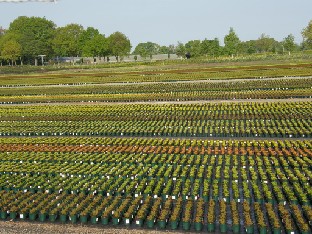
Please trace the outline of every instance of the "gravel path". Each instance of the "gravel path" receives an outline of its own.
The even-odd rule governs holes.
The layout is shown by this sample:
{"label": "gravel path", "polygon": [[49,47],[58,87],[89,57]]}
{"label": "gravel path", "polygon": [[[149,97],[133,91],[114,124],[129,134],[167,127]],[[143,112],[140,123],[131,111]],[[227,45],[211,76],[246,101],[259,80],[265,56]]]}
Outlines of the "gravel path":
{"label": "gravel path", "polygon": [[[156,230],[138,229],[134,229],[116,228],[108,227],[93,225],[87,225],[75,224],[77,225],[69,224],[59,224],[31,222],[17,221],[0,221],[0,234],[42,234],[46,233],[53,234],[77,234],[75,233],[84,234],[143,234],[159,234],[168,233],[177,234],[182,232],[178,232],[174,232],[169,230],[160,231]],[[182,233],[189,233],[193,233],[191,232],[184,232]]]}

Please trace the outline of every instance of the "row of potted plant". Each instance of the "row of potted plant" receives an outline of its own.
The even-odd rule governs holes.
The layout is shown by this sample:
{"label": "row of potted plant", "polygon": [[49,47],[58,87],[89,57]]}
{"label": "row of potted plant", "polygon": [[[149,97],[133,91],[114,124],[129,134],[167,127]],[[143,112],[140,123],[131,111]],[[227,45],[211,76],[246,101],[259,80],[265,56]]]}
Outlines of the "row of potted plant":
{"label": "row of potted plant", "polygon": [[[153,151],[159,148],[161,150],[169,146],[179,147],[180,151],[184,147],[186,149],[197,146],[201,148],[213,150],[217,149],[218,151],[222,149],[227,150],[232,150],[232,154],[237,150],[247,152],[247,149],[258,150],[254,153],[270,149],[274,151],[272,156],[275,156],[274,149],[282,149],[285,154],[284,156],[294,155],[296,157],[301,155],[306,157],[306,153],[310,153],[309,149],[311,149],[311,141],[302,139],[304,140],[299,141],[286,139],[277,141],[272,139],[266,140],[253,139],[247,140],[229,140],[191,139],[177,138],[173,139],[167,138],[130,138],[89,137],[78,137],[74,138],[70,137],[65,137],[61,138],[57,137],[50,137],[24,138],[26,137],[18,138],[10,137],[8,138],[1,138],[0,143],[6,145],[14,144],[15,145],[22,144],[26,147],[30,145],[37,146],[59,146],[57,147],[66,146],[76,146],[81,148],[85,147],[100,148],[105,147],[105,149],[116,149],[121,146],[132,146],[133,152],[143,153],[143,151],[146,147],[141,148],[137,146],[156,146]],[[301,159],[305,160],[308,159],[304,157]]]}
{"label": "row of potted plant", "polygon": [[[200,126],[196,124],[192,126],[186,126],[185,121],[167,128],[169,122],[161,121],[157,122],[157,124],[148,122],[132,120],[120,122],[103,121],[99,123],[95,123],[88,121],[68,124],[68,122],[62,122],[58,121],[54,123],[49,121],[44,125],[40,125],[40,122],[27,122],[22,126],[13,122],[7,123],[8,124],[0,127],[0,135],[3,136],[137,136],[149,136],[194,137],[270,137],[279,137],[290,138],[294,137],[303,138],[307,138],[311,136],[311,127],[304,128],[305,124],[303,121],[297,119],[298,125],[303,126],[300,128],[296,127],[292,122],[287,123],[287,125],[282,127],[274,120],[272,120],[272,124],[277,126],[271,126],[271,123],[267,123],[263,126],[254,120],[252,123],[246,122],[245,126],[238,121],[231,127],[228,120],[222,120],[220,124],[216,124],[213,120],[209,120]],[[12,127],[14,128],[14,132],[12,132]],[[131,125],[127,122],[131,121]]]}
{"label": "row of potted plant", "polygon": [[[291,204],[289,210],[287,205],[281,203],[276,205],[269,203],[262,204],[258,203],[240,202],[231,201],[229,204],[222,199],[218,203],[218,216],[216,220],[216,202],[212,199],[206,202],[201,198],[196,201],[189,199],[183,202],[182,196],[175,200],[170,197],[163,201],[161,198],[156,198],[139,196],[135,197],[129,196],[124,198],[120,196],[114,197],[105,197],[100,195],[66,194],[28,193],[8,191],[0,191],[0,218],[6,219],[8,215],[13,219],[19,218],[24,219],[44,221],[48,219],[53,222],[58,219],[62,222],[69,222],[76,223],[79,219],[81,223],[96,223],[100,221],[104,225],[112,224],[117,225],[123,220],[124,224],[129,225],[134,222],[139,226],[143,226],[146,222],[146,226],[152,228],[157,223],[160,228],[164,229],[169,221],[170,228],[177,229],[181,217],[183,230],[189,230],[192,224],[196,230],[200,232],[206,223],[208,232],[214,232],[216,224],[219,224],[220,232],[225,232],[229,230],[228,219],[228,205],[231,211],[232,232],[236,233],[240,233],[240,224],[239,207],[243,212],[243,222],[246,229],[247,233],[253,233],[255,226],[262,233],[266,233],[268,225],[265,219],[266,213],[272,229],[276,233],[280,233],[283,227],[290,232],[295,230],[294,221],[303,233],[309,233],[309,221],[311,210],[311,206],[302,206]],[[254,210],[255,223],[253,219],[252,210]]]}

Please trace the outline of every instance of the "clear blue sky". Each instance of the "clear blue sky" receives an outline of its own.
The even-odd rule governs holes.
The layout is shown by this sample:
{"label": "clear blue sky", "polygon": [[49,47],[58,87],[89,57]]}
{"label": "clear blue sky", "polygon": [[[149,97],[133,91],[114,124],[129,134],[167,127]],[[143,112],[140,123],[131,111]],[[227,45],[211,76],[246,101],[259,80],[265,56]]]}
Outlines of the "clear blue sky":
{"label": "clear blue sky", "polygon": [[244,41],[258,38],[262,32],[280,41],[290,33],[294,34],[296,42],[301,42],[302,38],[300,32],[312,18],[312,0],[219,0],[215,1],[209,0],[83,0],[59,0],[58,4],[50,3],[0,3],[0,26],[8,28],[10,22],[19,16],[36,16],[45,17],[60,26],[64,26],[70,23],[77,23],[86,27],[90,26],[94,27],[107,36],[116,31],[121,31],[129,37],[133,46],[141,42],[151,41],[163,45],[176,44],[178,40],[184,43],[190,40],[198,39],[202,40],[206,38],[211,39],[218,37],[223,44],[223,36],[228,33],[230,27],[234,28],[240,39]]}

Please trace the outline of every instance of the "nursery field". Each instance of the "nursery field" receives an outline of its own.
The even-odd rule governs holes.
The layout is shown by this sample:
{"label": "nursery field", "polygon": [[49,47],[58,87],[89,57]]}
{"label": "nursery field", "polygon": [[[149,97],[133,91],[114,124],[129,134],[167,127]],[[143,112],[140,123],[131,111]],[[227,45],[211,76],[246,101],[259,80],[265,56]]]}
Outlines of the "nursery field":
{"label": "nursery field", "polygon": [[0,76],[0,220],[14,220],[16,224],[25,222],[45,225],[78,224],[86,225],[83,232],[90,227],[90,231],[114,229],[142,232],[149,230],[208,233],[295,233],[311,234],[312,220],[312,64],[294,64],[229,67],[208,67],[191,64],[177,67],[130,68],[71,72]]}

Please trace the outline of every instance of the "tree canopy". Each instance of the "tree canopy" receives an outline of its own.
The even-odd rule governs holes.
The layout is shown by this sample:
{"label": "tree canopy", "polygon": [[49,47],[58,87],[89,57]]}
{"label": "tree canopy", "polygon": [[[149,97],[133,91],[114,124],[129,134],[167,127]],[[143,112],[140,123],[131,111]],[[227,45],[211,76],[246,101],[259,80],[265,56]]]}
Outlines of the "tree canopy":
{"label": "tree canopy", "polygon": [[311,20],[308,25],[307,27],[302,30],[302,34],[304,41],[304,46],[306,46],[308,48],[312,49],[312,20]]}
{"label": "tree canopy", "polygon": [[199,40],[192,40],[188,42],[185,45],[185,50],[187,54],[188,52],[191,56],[192,57],[196,57],[200,55],[201,53],[201,41]]}
{"label": "tree canopy", "polygon": [[55,31],[55,36],[52,42],[54,51],[57,56],[81,56],[82,52],[82,48],[80,47],[81,37],[81,36],[83,32],[83,28],[81,25],[75,24],[70,24],[63,27],[57,28],[56,33]]}
{"label": "tree canopy", "polygon": [[229,32],[224,38],[224,44],[225,44],[224,48],[225,52],[229,55],[233,55],[238,53],[239,49],[240,41],[239,37],[237,36],[233,28],[231,27]]}
{"label": "tree canopy", "polygon": [[2,59],[9,61],[11,61],[11,62],[13,66],[16,61],[16,60],[20,58],[22,52],[22,48],[20,44],[16,41],[14,40],[10,40],[6,42],[5,42],[2,47],[1,51],[1,55]]}
{"label": "tree canopy", "polygon": [[213,39],[215,40],[210,40],[206,39],[202,41],[201,46],[201,54],[205,55],[214,56],[212,57],[219,56],[221,51],[220,48],[219,39],[217,38]]}
{"label": "tree canopy", "polygon": [[263,32],[256,42],[256,47],[259,52],[264,52],[275,51],[276,47],[277,47],[278,43],[275,39],[270,37],[271,36],[265,35]]}
{"label": "tree canopy", "polygon": [[115,56],[117,61],[119,60],[119,58],[129,54],[131,49],[131,44],[129,39],[122,33],[117,31],[109,36],[108,41],[109,39],[109,44],[110,50],[112,55]]}
{"label": "tree canopy", "polygon": [[[115,56],[118,62],[123,57],[130,54],[131,48],[131,43],[128,37],[121,32],[115,32],[108,36],[100,33],[98,29],[91,27],[85,28],[78,24],[69,24],[62,27],[58,27],[51,21],[45,18],[21,16],[11,22],[9,28],[5,30],[0,25],[0,54],[2,61],[14,61],[19,60],[20,64],[26,62],[30,64],[41,55],[46,55],[48,59],[59,56],[60,57],[102,57]],[[303,42],[300,47],[296,44],[294,36],[291,34],[287,35],[282,41],[278,41],[271,37],[263,33],[256,40],[241,41],[233,28],[230,28],[229,33],[223,37],[224,46],[220,45],[219,38],[199,40],[191,40],[185,43],[179,42],[175,45],[171,45],[167,46],[148,41],[140,43],[136,46],[132,54],[139,55],[144,58],[157,54],[167,54],[170,59],[170,54],[174,53],[181,57],[193,57],[206,56],[215,57],[224,55],[231,56],[242,54],[267,53],[277,53],[290,52],[300,49],[312,49],[312,19],[307,26],[302,30]]]}
{"label": "tree canopy", "polygon": [[185,51],[186,53],[185,48],[185,47],[183,43],[182,42],[178,42],[176,48],[175,47],[176,53],[177,55],[181,57],[185,56]]}
{"label": "tree canopy", "polygon": [[44,18],[36,17],[31,17],[21,16],[16,19],[11,23],[9,28],[6,34],[14,34],[17,41],[21,46],[22,50],[22,56],[27,60],[32,59],[42,54],[47,55],[52,55],[53,53],[51,42],[54,36],[56,25],[51,21]]}
{"label": "tree canopy", "polygon": [[132,54],[139,55],[144,58],[146,58],[148,56],[152,57],[152,55],[157,54],[160,52],[160,46],[158,44],[151,42],[148,42],[144,43],[140,43],[138,44]]}
{"label": "tree canopy", "polygon": [[287,37],[286,36],[282,42],[282,46],[283,45],[285,50],[289,52],[289,53],[295,50],[296,46],[295,41],[295,37],[291,34],[290,33]]}

